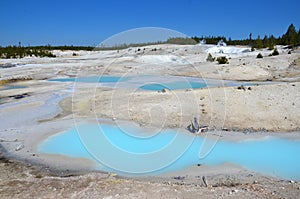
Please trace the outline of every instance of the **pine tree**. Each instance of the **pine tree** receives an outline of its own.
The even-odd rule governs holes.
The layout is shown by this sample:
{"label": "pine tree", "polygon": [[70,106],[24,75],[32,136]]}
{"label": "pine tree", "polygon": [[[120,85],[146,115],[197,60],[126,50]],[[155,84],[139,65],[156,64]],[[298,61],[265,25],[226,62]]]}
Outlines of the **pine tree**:
{"label": "pine tree", "polygon": [[288,29],[285,35],[283,35],[284,44],[289,45],[291,45],[296,46],[297,44],[297,32],[295,27],[292,23],[288,28]]}
{"label": "pine tree", "polygon": [[274,49],[275,41],[275,37],[272,35],[271,35],[268,40],[268,48],[269,50],[273,50]]}
{"label": "pine tree", "polygon": [[263,44],[262,39],[261,41],[259,34],[257,38],[258,39],[256,39],[254,48],[260,49],[263,48]]}
{"label": "pine tree", "polygon": [[297,45],[300,46],[300,29],[299,27],[298,34],[298,40]]}
{"label": "pine tree", "polygon": [[265,48],[269,45],[268,44],[269,39],[267,35],[265,35],[262,41],[263,45],[263,48]]}

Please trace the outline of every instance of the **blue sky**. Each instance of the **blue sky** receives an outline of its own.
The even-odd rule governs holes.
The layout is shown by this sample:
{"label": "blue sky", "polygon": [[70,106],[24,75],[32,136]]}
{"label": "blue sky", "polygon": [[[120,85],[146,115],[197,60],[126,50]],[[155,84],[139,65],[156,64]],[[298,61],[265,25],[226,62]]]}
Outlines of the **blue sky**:
{"label": "blue sky", "polygon": [[195,36],[222,35],[238,39],[247,37],[251,31],[254,37],[272,34],[276,36],[282,35],[286,31],[291,22],[296,26],[297,30],[300,28],[300,0],[253,0],[249,1],[237,0],[210,1],[192,0],[82,0],[0,0],[0,46],[15,45],[20,41],[24,45],[44,45],[48,44],[55,45],[97,45],[104,40],[113,35],[130,29],[144,27],[161,27],[175,30],[190,36]]}

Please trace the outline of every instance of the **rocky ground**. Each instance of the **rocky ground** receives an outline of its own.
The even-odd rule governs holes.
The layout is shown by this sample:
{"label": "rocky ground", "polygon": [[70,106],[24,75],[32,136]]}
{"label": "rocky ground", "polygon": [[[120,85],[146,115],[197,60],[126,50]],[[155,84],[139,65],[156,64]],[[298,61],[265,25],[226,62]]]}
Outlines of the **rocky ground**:
{"label": "rocky ground", "polygon": [[199,177],[198,183],[192,183],[186,182],[182,177],[153,179],[131,179],[121,178],[112,174],[95,173],[81,174],[70,174],[66,176],[57,176],[50,172],[46,172],[31,165],[13,160],[8,160],[2,157],[0,160],[0,194],[1,198],[78,198],[170,198],[297,198],[300,193],[300,184],[296,182],[279,180],[250,174],[244,177],[243,181],[237,176],[212,176],[204,179],[207,185],[203,181],[203,177]]}

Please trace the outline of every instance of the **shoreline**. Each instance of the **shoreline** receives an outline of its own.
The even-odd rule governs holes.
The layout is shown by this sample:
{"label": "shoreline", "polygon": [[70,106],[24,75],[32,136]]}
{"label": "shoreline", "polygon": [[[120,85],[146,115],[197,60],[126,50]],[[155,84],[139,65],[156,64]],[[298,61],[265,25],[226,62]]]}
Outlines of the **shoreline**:
{"label": "shoreline", "polygon": [[[116,175],[113,173],[107,173],[96,171],[85,172],[63,171],[54,171],[46,167],[39,166],[29,163],[24,163],[24,161],[5,159],[0,156],[0,169],[4,171],[0,174],[1,180],[0,185],[3,185],[0,194],[12,197],[19,193],[15,190],[9,188],[15,181],[16,177],[23,187],[28,187],[22,193],[24,198],[24,194],[37,196],[48,195],[57,195],[59,190],[63,188],[63,193],[71,197],[77,189],[92,194],[98,198],[103,192],[96,191],[99,184],[105,183],[105,187],[109,187],[121,195],[131,193],[136,193],[136,197],[141,197],[141,187],[144,193],[155,192],[150,194],[156,197],[162,197],[157,192],[165,191],[168,196],[173,193],[174,196],[199,198],[199,194],[208,198],[215,198],[217,194],[224,197],[250,198],[283,197],[297,198],[300,192],[300,186],[298,182],[287,180],[280,180],[269,176],[265,176],[249,171],[229,165],[222,166],[218,168],[221,172],[216,174],[214,170],[208,172],[201,172],[196,176],[192,176],[188,173],[182,174],[175,173],[168,176],[160,177],[125,177]],[[189,172],[196,168],[187,168]],[[8,176],[5,172],[11,172]],[[78,188],[74,191],[74,186]]]}
{"label": "shoreline", "polygon": [[[12,142],[1,142],[1,147],[8,150],[2,152],[7,159],[15,159],[36,166],[41,169],[46,168],[50,171],[54,171],[55,175],[60,175],[60,173],[64,175],[72,175],[76,173],[86,174],[91,172],[95,174],[99,172],[105,174],[110,173],[108,172],[94,169],[97,163],[85,158],[74,158],[67,156],[55,154],[47,154],[39,153],[37,146],[50,137],[58,134],[70,128],[75,127],[69,123],[73,123],[72,119],[65,120],[46,122],[45,126],[39,126],[38,130],[48,128],[48,126],[56,126],[58,123],[59,128],[51,131],[45,132],[37,137],[23,141],[25,148],[19,151],[15,151],[15,144]],[[223,174],[224,170],[233,171],[230,175],[237,176],[241,173],[254,173],[257,175],[262,175],[229,163],[219,165],[211,166],[202,165],[197,167],[197,165],[184,168],[181,170],[171,171],[157,175],[143,176],[139,177],[127,175],[119,177],[130,179],[149,179],[153,178],[164,179],[166,180],[175,176],[188,175],[192,177],[199,175],[199,172],[203,174],[210,170],[211,176],[208,175],[207,177]],[[215,135],[213,130],[201,135],[196,136],[209,139],[218,139],[218,141],[237,142],[245,142],[249,141],[269,139],[270,137],[294,140],[300,140],[300,136],[299,132],[285,133],[286,134],[278,133],[267,133],[263,132],[257,133],[257,132],[246,134],[239,132],[231,132],[225,131]],[[103,119],[104,124],[112,124],[115,122],[108,119]],[[29,134],[36,135],[35,129]],[[92,120],[86,120],[81,122],[84,124]],[[133,123],[126,121],[122,121],[122,123]],[[191,134],[187,131],[183,133]]]}

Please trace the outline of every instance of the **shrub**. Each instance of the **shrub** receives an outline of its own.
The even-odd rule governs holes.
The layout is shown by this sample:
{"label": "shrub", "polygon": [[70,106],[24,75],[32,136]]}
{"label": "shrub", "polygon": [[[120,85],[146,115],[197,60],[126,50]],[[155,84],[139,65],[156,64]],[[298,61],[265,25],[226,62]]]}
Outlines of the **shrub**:
{"label": "shrub", "polygon": [[279,53],[277,49],[275,48],[272,54],[274,56],[279,55]]}
{"label": "shrub", "polygon": [[207,59],[206,60],[210,62],[211,62],[215,61],[215,57],[213,57],[209,52]]}
{"label": "shrub", "polygon": [[221,64],[229,64],[228,59],[224,56],[220,57],[218,57],[217,60],[218,63]]}
{"label": "shrub", "polygon": [[263,56],[260,52],[257,56],[257,58],[263,58]]}
{"label": "shrub", "polygon": [[268,47],[268,50],[273,50],[274,48],[274,44],[272,43],[270,43]]}

